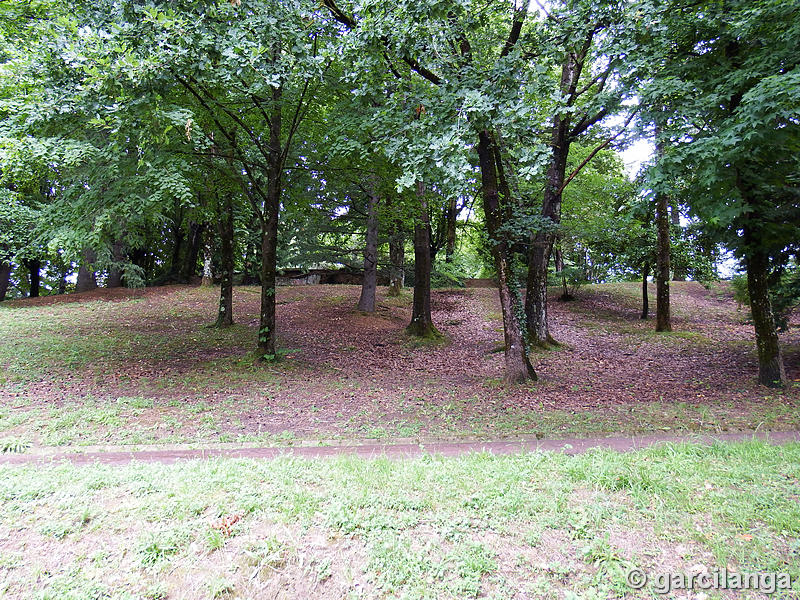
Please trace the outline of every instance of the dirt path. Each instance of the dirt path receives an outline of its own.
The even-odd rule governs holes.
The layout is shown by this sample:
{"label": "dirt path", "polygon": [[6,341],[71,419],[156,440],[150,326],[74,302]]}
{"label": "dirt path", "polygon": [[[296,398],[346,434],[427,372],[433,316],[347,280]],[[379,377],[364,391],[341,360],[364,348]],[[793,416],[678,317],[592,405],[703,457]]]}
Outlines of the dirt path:
{"label": "dirt path", "polygon": [[46,454],[10,454],[0,455],[0,464],[45,464],[66,461],[80,465],[99,463],[103,464],[120,465],[134,461],[164,463],[173,463],[183,460],[218,458],[272,459],[282,456],[291,456],[307,458],[323,458],[341,455],[352,455],[366,458],[387,457],[400,459],[417,457],[427,453],[450,457],[476,452],[487,452],[498,455],[543,451],[561,452],[571,455],[583,453],[593,448],[604,448],[622,452],[642,449],[656,444],[672,442],[690,442],[708,444],[718,441],[725,442],[758,439],[773,444],[781,444],[800,441],[800,430],[791,432],[741,433],[684,436],[672,435],[658,435],[631,437],[606,437],[572,438],[548,440],[527,439],[484,441],[383,444],[373,443],[356,445],[322,446],[212,448],[205,449],[186,448],[133,451],[78,452]]}

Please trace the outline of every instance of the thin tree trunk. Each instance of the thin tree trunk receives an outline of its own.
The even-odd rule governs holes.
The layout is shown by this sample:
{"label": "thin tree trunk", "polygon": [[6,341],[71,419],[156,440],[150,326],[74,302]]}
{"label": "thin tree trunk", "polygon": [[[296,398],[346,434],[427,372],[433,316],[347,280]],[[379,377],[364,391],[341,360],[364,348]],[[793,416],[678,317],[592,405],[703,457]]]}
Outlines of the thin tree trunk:
{"label": "thin tree trunk", "polygon": [[368,199],[368,211],[364,258],[364,271],[360,298],[358,304],[358,310],[365,312],[375,312],[377,277],[377,265],[378,227],[379,226],[377,212],[378,197],[371,190]]}
{"label": "thin tree trunk", "polygon": [[125,258],[124,250],[121,242],[115,241],[112,246],[112,258],[115,264],[109,271],[109,274],[106,283],[106,288],[117,288],[122,286],[122,269],[119,265]]}
{"label": "thin tree trunk", "polygon": [[0,302],[5,300],[10,281],[10,277],[12,269],[10,262],[0,262]]}
{"label": "thin tree trunk", "polygon": [[402,222],[398,221],[395,224],[389,240],[390,270],[388,295],[393,296],[399,296],[404,286],[405,274],[405,237],[403,233]]}
{"label": "thin tree trunk", "polygon": [[447,209],[447,222],[446,253],[445,263],[450,263],[454,254],[456,244],[457,222],[457,200],[455,196],[452,196],[449,201]]}
{"label": "thin tree trunk", "polygon": [[213,251],[208,241],[203,248],[203,270],[201,280],[201,287],[209,287],[213,286]]}
{"label": "thin tree trunk", "polygon": [[642,304],[641,319],[645,320],[649,318],[649,306],[648,283],[648,277],[650,269],[649,261],[645,261],[643,265],[642,274]]}
{"label": "thin tree trunk", "polygon": [[[685,265],[678,265],[673,263],[671,264],[672,274],[672,281],[686,281],[687,275]],[[670,222],[672,227],[680,227],[680,212],[677,200],[670,203]]]}
{"label": "thin tree trunk", "polygon": [[190,283],[196,274],[198,258],[200,253],[205,225],[204,223],[199,223],[191,222],[189,226],[189,242],[181,269],[180,276],[180,280],[186,283]]}
{"label": "thin tree trunk", "polygon": [[498,288],[504,325],[505,359],[505,380],[507,384],[521,383],[531,379],[536,380],[537,376],[529,360],[520,315],[521,301],[518,290],[514,284],[510,260],[510,249],[500,229],[503,222],[502,207],[500,203],[498,183],[498,169],[493,142],[489,132],[484,130],[479,133],[479,142],[477,148],[481,175],[482,195],[487,226],[497,273]]}
{"label": "thin tree trunk", "polygon": [[746,258],[746,269],[751,312],[755,330],[759,364],[759,383],[769,387],[782,387],[786,385],[786,376],[781,349],[773,315],[769,293],[768,277],[769,267],[768,256],[763,251],[753,250]]}
{"label": "thin tree trunk", "polygon": [[29,273],[29,297],[34,298],[39,297],[40,293],[40,283],[41,277],[40,273],[41,267],[41,262],[37,259],[24,260],[24,265]]}
{"label": "thin tree trunk", "polygon": [[272,91],[273,108],[269,125],[270,135],[267,196],[265,203],[262,225],[261,262],[260,276],[261,282],[261,306],[258,339],[258,351],[263,358],[276,358],[276,280],[278,224],[282,186],[282,162],[280,137],[282,124],[281,103],[282,87],[275,87]]}
{"label": "thin tree trunk", "polygon": [[221,253],[221,274],[219,308],[216,327],[227,327],[233,325],[233,298],[234,252],[234,213],[232,200],[230,195],[226,193],[219,225]]}
{"label": "thin tree trunk", "polygon": [[436,337],[440,335],[433,324],[431,313],[431,298],[430,294],[431,276],[430,231],[429,217],[425,195],[425,184],[421,181],[417,181],[417,189],[419,217],[415,223],[414,232],[414,247],[415,263],[414,270],[415,276],[412,309],[412,319],[406,330],[410,335],[421,337]]}
{"label": "thin tree trunk", "polygon": [[95,272],[89,267],[96,261],[96,254],[92,249],[87,249],[83,251],[79,267],[76,286],[76,292],[84,292],[93,290],[97,288],[97,284]]}
{"label": "thin tree trunk", "polygon": [[657,269],[656,273],[657,297],[656,331],[667,332],[672,330],[670,310],[670,230],[668,210],[668,198],[663,194],[659,193],[656,197],[657,245]]}

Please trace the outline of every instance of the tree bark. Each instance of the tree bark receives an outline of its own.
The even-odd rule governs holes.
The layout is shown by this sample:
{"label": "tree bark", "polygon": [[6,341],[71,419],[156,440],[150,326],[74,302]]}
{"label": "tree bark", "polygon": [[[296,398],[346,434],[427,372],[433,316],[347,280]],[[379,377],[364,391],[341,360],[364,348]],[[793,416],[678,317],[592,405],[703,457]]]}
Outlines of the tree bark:
{"label": "tree bark", "polygon": [[203,238],[203,234],[205,227],[205,223],[199,223],[191,222],[189,226],[189,242],[182,265],[180,275],[181,282],[189,283],[196,274],[198,259]]}
{"label": "tree bark", "polygon": [[40,273],[41,269],[41,263],[39,259],[24,260],[24,265],[28,271],[29,275],[29,298],[35,298],[40,296],[40,285],[41,277]]}
{"label": "tree bark", "polygon": [[642,304],[641,319],[645,320],[649,318],[649,306],[648,283],[648,277],[650,269],[649,261],[645,261],[642,270]]}
{"label": "tree bark", "polygon": [[425,197],[425,184],[421,181],[417,181],[417,194],[419,201],[419,218],[415,223],[413,240],[415,261],[414,270],[415,275],[411,322],[406,329],[408,334],[419,337],[439,337],[439,333],[433,324],[431,313],[431,266],[429,214]]}
{"label": "tree bark", "polygon": [[457,231],[456,227],[457,223],[457,200],[455,196],[452,196],[449,201],[447,209],[447,220],[446,249],[445,263],[450,263],[454,254],[456,243],[456,235]]}
{"label": "tree bark", "polygon": [[0,262],[0,302],[4,301],[6,297],[10,281],[10,277],[12,269],[10,262]]}
{"label": "tree bark", "polygon": [[[786,376],[782,353],[776,328],[770,300],[768,279],[769,269],[769,260],[766,253],[757,249],[751,249],[746,259],[746,270],[751,312],[755,330],[759,364],[759,383],[769,387],[784,387],[786,383]],[[745,236],[749,237],[746,230]]]}
{"label": "tree bark", "polygon": [[397,221],[390,236],[389,243],[390,266],[389,287],[388,294],[391,296],[399,296],[404,286],[405,278],[405,237],[403,233],[402,222]]}
{"label": "tree bark", "polygon": [[209,287],[213,286],[213,252],[209,242],[204,245],[203,252],[203,270],[201,280],[201,287]]}
{"label": "tree bark", "polygon": [[117,288],[122,286],[122,269],[119,265],[125,258],[124,248],[121,242],[115,241],[112,246],[112,259],[115,264],[109,271],[108,277],[106,283],[106,288]]}
{"label": "tree bark", "polygon": [[510,249],[507,241],[500,231],[503,220],[502,207],[500,203],[498,183],[498,168],[493,140],[489,132],[483,129],[479,134],[479,141],[477,148],[481,176],[482,194],[486,223],[497,273],[498,289],[503,317],[505,350],[505,380],[507,384],[522,383],[529,379],[537,380],[537,375],[528,358],[527,347],[520,319],[522,313],[519,292],[514,284],[510,258]]}
{"label": "tree bark", "polygon": [[665,194],[659,193],[656,198],[657,244],[657,260],[656,283],[657,287],[656,332],[668,332],[672,330],[670,308],[670,228],[668,210],[668,200]]}
{"label": "tree bark", "polygon": [[273,87],[272,92],[272,108],[269,126],[270,136],[267,191],[262,222],[261,259],[260,277],[261,281],[261,306],[258,339],[258,352],[262,358],[274,359],[276,355],[276,275],[278,224],[282,186],[282,169],[281,134],[282,120],[281,105],[282,87]]}
{"label": "tree bark", "polygon": [[233,286],[234,264],[234,213],[232,200],[229,193],[225,193],[224,201],[218,204],[221,210],[219,221],[219,228],[221,259],[221,272],[219,306],[218,314],[215,327],[228,327],[233,325]]}
{"label": "tree bark", "polygon": [[371,189],[368,198],[368,210],[364,258],[364,271],[360,298],[358,304],[358,310],[365,312],[375,312],[377,277],[378,222],[377,209],[378,199]]}
{"label": "tree bark", "polygon": [[76,292],[84,292],[93,290],[97,288],[97,284],[95,272],[89,268],[96,259],[96,254],[92,249],[87,249],[83,251],[79,267],[76,286]]}
{"label": "tree bark", "polygon": [[[528,266],[525,307],[527,325],[528,339],[531,344],[544,347],[556,343],[550,333],[547,314],[547,272],[550,254],[557,233],[550,231],[539,231],[532,234],[528,253]],[[560,223],[562,194],[561,190],[564,183],[567,160],[570,145],[569,128],[569,116],[555,115],[551,135],[551,159],[547,174],[547,182],[544,189],[541,215],[555,226]],[[574,76],[572,61],[568,60],[562,70],[561,90],[567,89]]]}

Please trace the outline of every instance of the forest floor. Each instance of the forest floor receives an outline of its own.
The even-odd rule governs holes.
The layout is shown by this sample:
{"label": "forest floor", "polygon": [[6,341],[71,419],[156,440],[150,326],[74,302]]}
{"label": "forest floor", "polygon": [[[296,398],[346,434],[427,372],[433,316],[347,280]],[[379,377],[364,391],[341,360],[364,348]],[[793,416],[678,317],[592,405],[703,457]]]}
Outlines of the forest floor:
{"label": "forest floor", "polygon": [[757,386],[753,329],[723,283],[706,289],[694,282],[672,283],[674,333],[654,333],[652,321],[639,320],[639,285],[622,283],[582,287],[574,302],[551,301],[551,328],[562,346],[533,356],[540,382],[509,388],[503,386],[502,322],[495,289],[433,290],[433,319],[445,338],[439,343],[418,343],[403,333],[409,320],[411,292],[389,299],[380,288],[376,314],[357,312],[358,286],[311,286],[278,288],[278,334],[285,356],[277,363],[259,363],[252,359],[258,319],[259,288],[238,287],[234,296],[235,326],[223,331],[207,327],[216,314],[217,288],[174,286],[141,290],[111,290],[2,303],[0,312],[0,451],[45,447],[192,444],[280,445],[368,440],[495,439],[510,436],[549,438],[619,434],[800,430],[800,329],[795,326],[782,336],[790,387],[780,392]]}

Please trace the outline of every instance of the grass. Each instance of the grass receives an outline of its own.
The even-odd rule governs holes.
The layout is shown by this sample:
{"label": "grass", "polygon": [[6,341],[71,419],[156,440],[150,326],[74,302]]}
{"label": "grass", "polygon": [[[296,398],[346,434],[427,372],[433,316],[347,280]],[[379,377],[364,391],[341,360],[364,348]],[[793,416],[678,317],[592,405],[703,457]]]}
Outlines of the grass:
{"label": "grass", "polygon": [[[652,598],[653,588],[634,591],[626,584],[626,572],[635,566],[652,575],[664,571],[689,572],[699,566],[748,572],[784,572],[800,577],[800,443],[776,448],[759,442],[705,445],[673,444],[625,454],[597,450],[577,457],[545,453],[498,457],[478,453],[452,460],[433,456],[403,461],[343,457],[315,461],[287,458],[272,461],[216,460],[167,465],[134,463],[124,467],[55,465],[0,468],[0,596],[11,598],[226,598],[269,597],[283,593],[290,597],[446,599],[485,598]],[[775,598],[796,597],[797,589],[776,594]]]}
{"label": "grass", "polygon": [[[45,446],[123,445],[230,442],[280,444],[287,431],[296,440],[363,438],[446,438],[527,435],[550,437],[692,431],[784,430],[800,428],[800,381],[796,381],[797,334],[784,335],[791,385],[782,394],[766,393],[755,385],[754,377],[736,372],[736,365],[755,363],[751,330],[735,319],[735,305],[724,295],[697,305],[710,312],[700,324],[683,320],[699,289],[694,283],[673,286],[678,325],[673,333],[655,333],[651,324],[636,320],[637,283],[623,283],[582,287],[579,301],[553,304],[562,313],[554,334],[564,336],[562,345],[532,354],[541,381],[509,390],[503,383],[496,294],[491,290],[470,290],[452,298],[437,290],[435,320],[443,335],[430,341],[405,336],[411,293],[405,289],[400,297],[381,297],[377,315],[365,318],[354,311],[358,288],[351,286],[318,286],[307,289],[279,288],[280,310],[293,310],[294,319],[279,319],[282,360],[273,364],[253,359],[257,321],[257,288],[235,288],[237,325],[228,329],[207,328],[216,311],[216,289],[178,287],[119,302],[90,301],[47,305],[0,304],[0,452],[34,452]],[[622,361],[645,368],[680,362],[674,371],[680,389],[634,369],[625,377],[615,377]],[[713,326],[704,327],[717,310],[726,313],[721,325],[736,335],[720,338]],[[747,361],[715,367],[718,349]],[[322,320],[333,325],[307,333],[309,322]]]}

